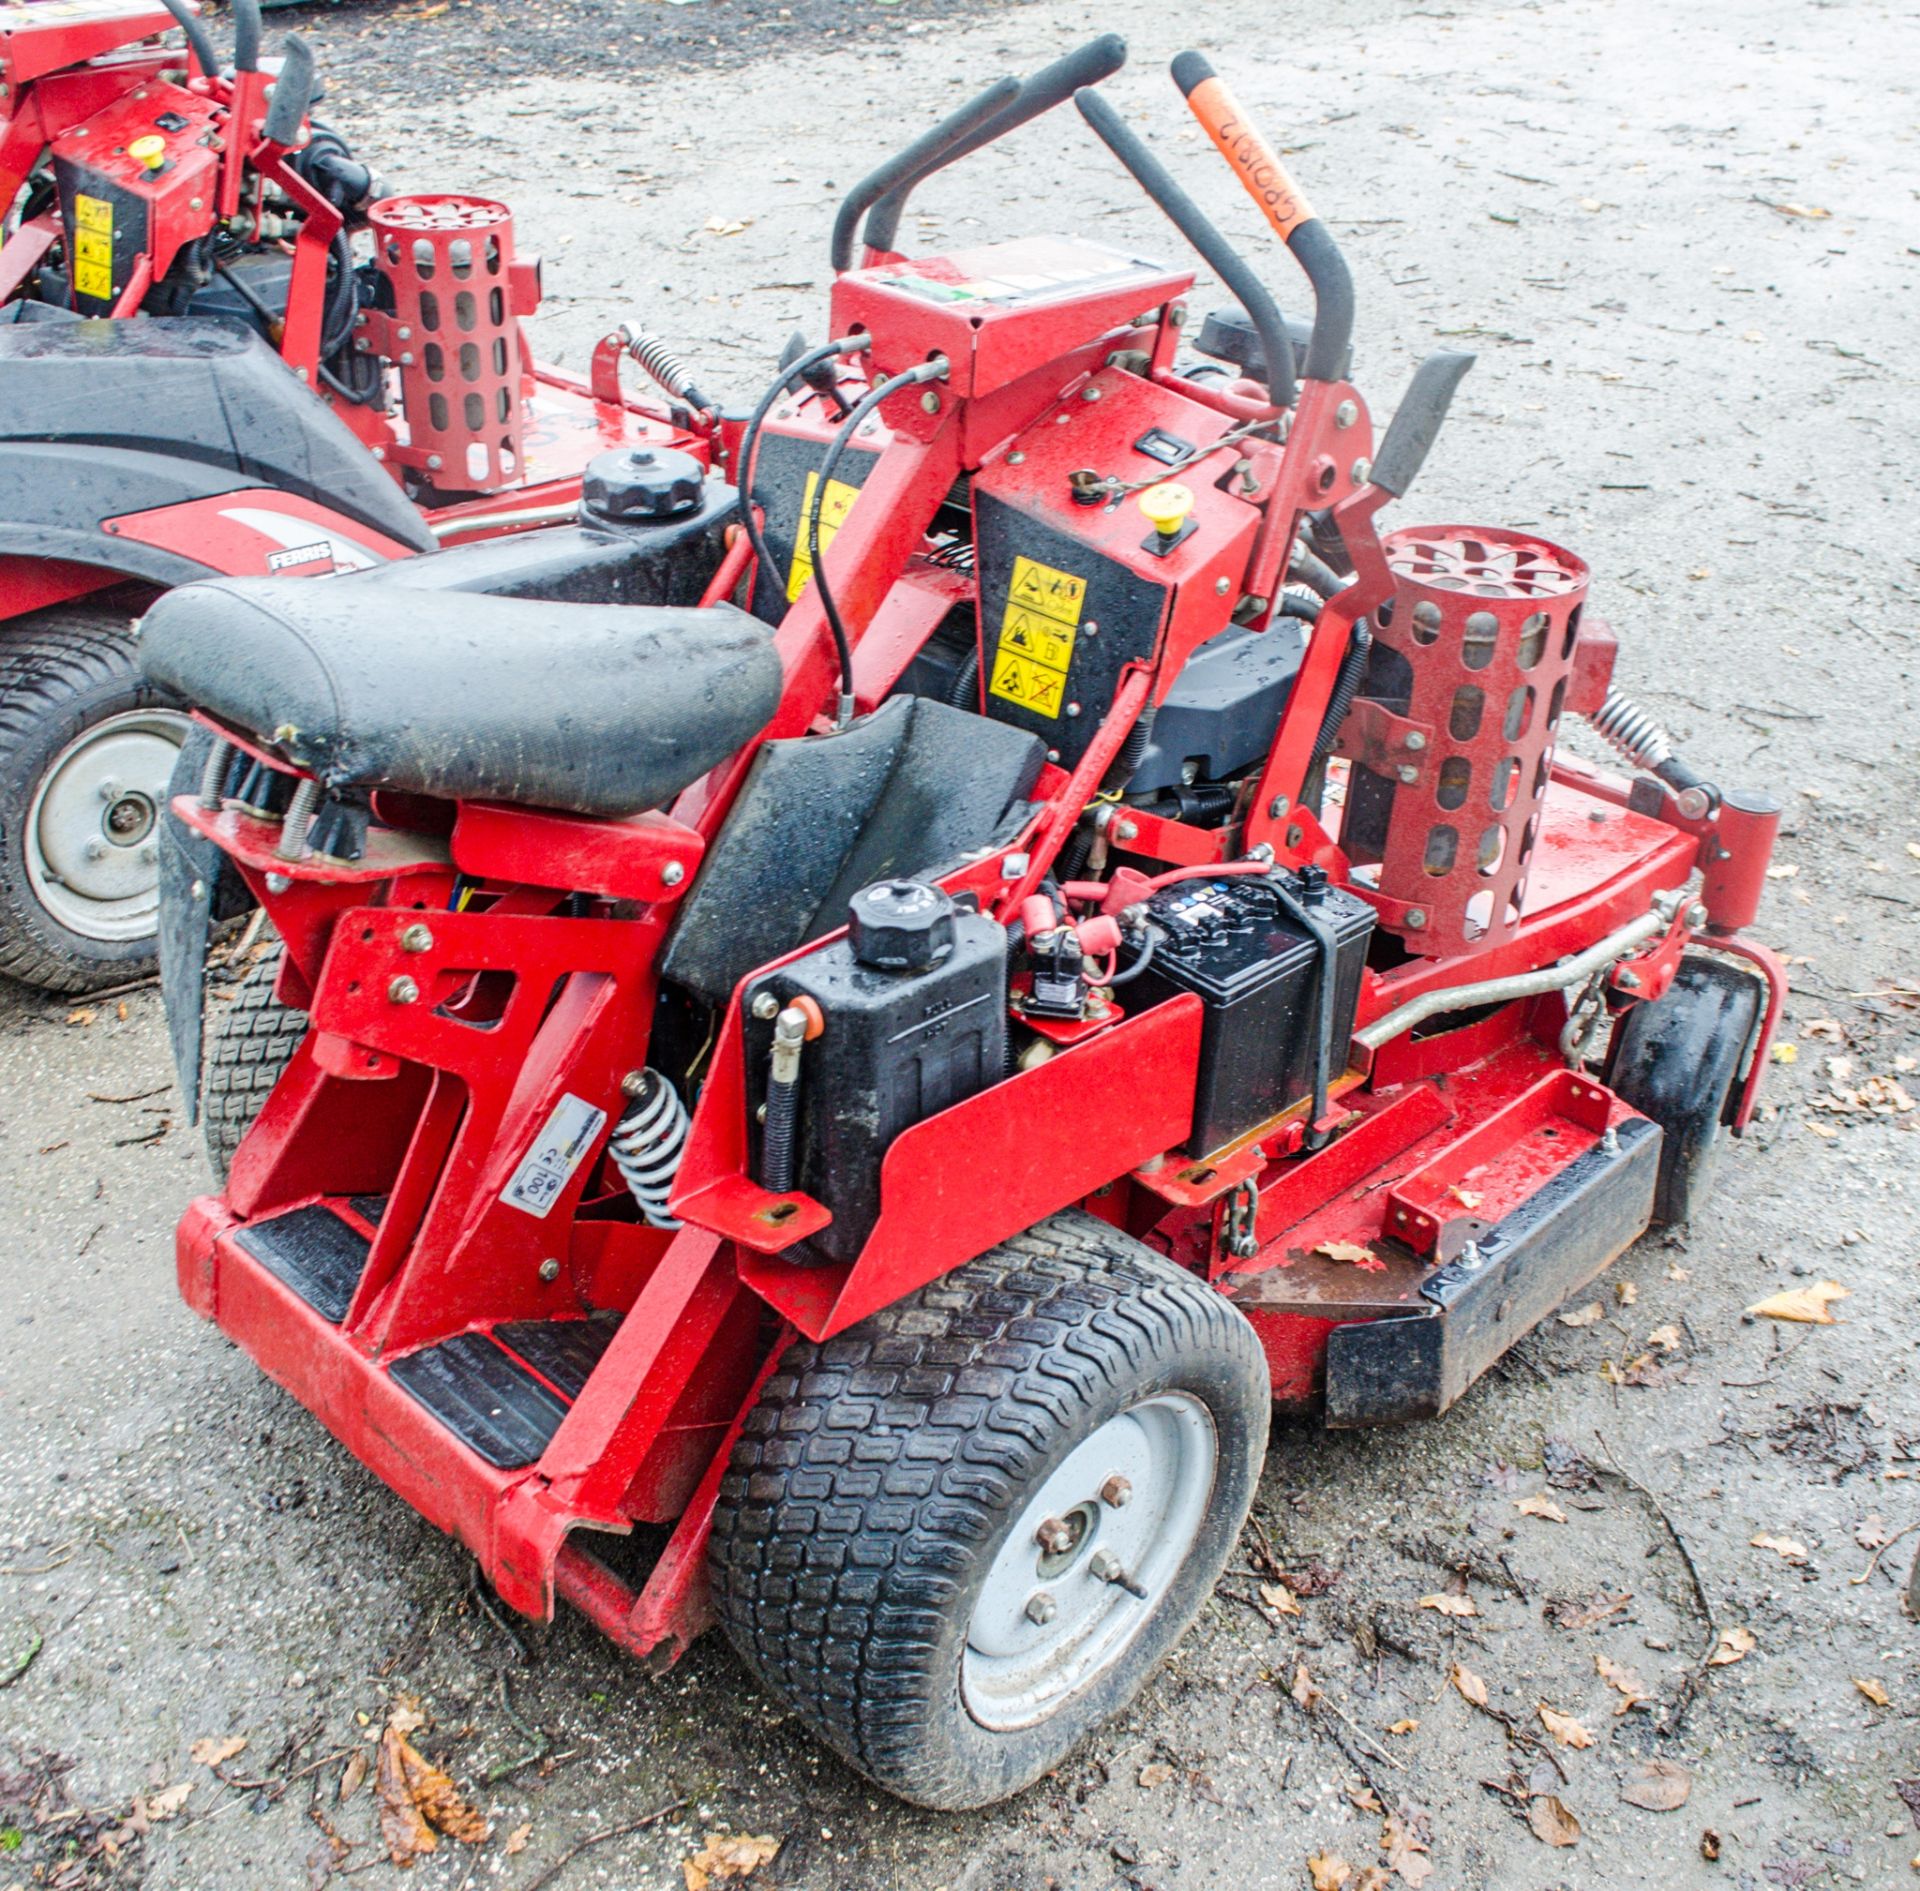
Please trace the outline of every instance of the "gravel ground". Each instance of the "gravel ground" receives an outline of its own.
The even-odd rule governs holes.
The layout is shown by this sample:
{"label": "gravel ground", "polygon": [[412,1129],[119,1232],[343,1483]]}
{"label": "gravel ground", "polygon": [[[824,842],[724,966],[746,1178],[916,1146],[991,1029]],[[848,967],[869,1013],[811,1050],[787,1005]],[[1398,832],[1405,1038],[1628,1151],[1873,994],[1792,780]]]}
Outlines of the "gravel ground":
{"label": "gravel ground", "polygon": [[[1915,571],[1907,488],[1915,430],[1913,15],[1882,6],[1751,0],[1737,9],[1576,0],[1512,7],[1336,0],[1278,40],[1270,6],[1218,0],[1180,24],[1141,3],[871,6],[490,6],[317,11],[338,121],[404,185],[497,191],[548,264],[543,350],[577,366],[604,323],[636,305],[715,383],[751,392],[792,326],[819,333],[829,206],[857,171],[999,69],[1029,67],[1106,26],[1129,32],[1138,63],[1110,89],[1204,202],[1252,243],[1253,221],[1182,117],[1160,66],[1194,34],[1262,114],[1352,254],[1360,290],[1359,379],[1385,412],[1421,351],[1464,342],[1482,355],[1407,515],[1530,523],[1583,551],[1623,641],[1621,671],[1711,772],[1780,790],[1791,811],[1762,935],[1795,956],[1795,991],[1765,1118],[1726,1163],[1717,1211],[1686,1238],[1643,1241],[1602,1285],[1591,1324],[1549,1323],[1442,1421],[1382,1435],[1278,1434],[1257,1512],[1300,1613],[1263,1610],[1256,1537],[1188,1643],[1120,1722],[1019,1801],[971,1818],[922,1815],[879,1798],[814,1746],[715,1643],[651,1680],[576,1620],[508,1629],[475,1599],[464,1555],[429,1531],[172,1294],[170,1225],[208,1173],[171,1099],[157,998],[73,1006],[0,993],[0,1202],[16,1232],[0,1255],[0,1812],[0,1882],[208,1888],[389,1882],[367,1789],[339,1804],[340,1752],[364,1746],[398,1695],[418,1699],[424,1744],[486,1808],[494,1839],[420,1862],[406,1883],[529,1890],[578,1840],[674,1805],[656,1825],[573,1856],[552,1884],[666,1887],[711,1830],[783,1840],[762,1884],[962,1891],[1307,1884],[1310,1853],[1382,1865],[1383,1803],[1430,1852],[1397,1851],[1396,1887],[1885,1887],[1914,1881],[1917,1665],[1899,1588],[1919,1513],[1910,1114],[1892,1089],[1919,1051],[1920,778],[1912,735]],[[1174,243],[1077,126],[1060,118],[926,191],[919,248],[1039,227],[1090,228],[1169,254]],[[1761,1296],[1831,1278],[1851,1289],[1831,1328],[1744,1319]],[[1684,1768],[1685,1805],[1656,1813],[1622,1799],[1650,1759]],[[1653,1702],[1623,1715],[1596,1657],[1637,1674]],[[215,1775],[188,1748],[234,1734],[249,1743]],[[1540,1703],[1590,1729],[1591,1746],[1556,1744]],[[1705,1670],[1698,1658],[1724,1630],[1750,1652]],[[1553,1807],[1575,1815],[1578,1842],[1550,1848]],[[1484,1709],[1448,1682],[1456,1664],[1485,1683]],[[1420,1607],[1451,1588],[1473,1615]],[[1543,1491],[1565,1522],[1518,1507]]]}

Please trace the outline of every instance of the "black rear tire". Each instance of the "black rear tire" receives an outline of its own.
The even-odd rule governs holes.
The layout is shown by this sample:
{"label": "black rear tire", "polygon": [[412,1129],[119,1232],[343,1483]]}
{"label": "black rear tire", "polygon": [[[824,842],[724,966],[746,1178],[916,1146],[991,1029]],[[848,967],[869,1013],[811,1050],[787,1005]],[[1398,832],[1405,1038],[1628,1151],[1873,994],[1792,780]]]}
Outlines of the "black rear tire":
{"label": "black rear tire", "polygon": [[[157,826],[169,765],[151,766],[169,741],[176,751],[188,727],[186,717],[138,673],[128,594],[116,593],[29,614],[0,627],[0,973],[48,991],[77,995],[150,975],[157,963]],[[129,753],[139,780],[119,780]]]}
{"label": "black rear tire", "polygon": [[216,1179],[224,1185],[234,1155],[308,1029],[307,1015],[277,1002],[273,990],[284,952],[277,937],[247,970],[229,1004],[215,1019],[209,1032],[203,1071],[201,1101],[203,1138]]}
{"label": "black rear tire", "polygon": [[1684,958],[1667,993],[1657,1003],[1635,1003],[1619,1023],[1610,1060],[1610,1085],[1623,1100],[1660,1125],[1663,1135],[1654,1202],[1653,1224],[1668,1227],[1690,1222],[1704,1207],[1711,1194],[1725,1140],[1723,1130],[1732,1091],[1759,1015],[1760,988],[1756,978],[1722,959],[1691,954]]}
{"label": "black rear tire", "polygon": [[[1073,1210],[1054,1217],[824,1343],[795,1343],[767,1383],[730,1461],[714,1521],[709,1570],[719,1619],[753,1673],[849,1764],[901,1799],[949,1811],[986,1805],[1031,1784],[1133,1697],[1210,1596],[1249,1509],[1264,1454],[1272,1396],[1264,1356],[1248,1321],[1204,1282],[1098,1219]],[[1097,1469],[1154,1430],[1183,1439],[1163,1489]],[[1037,1626],[1038,1656],[1018,1644],[1042,1586],[1061,1623]],[[1090,1474],[1095,1495],[1055,1517],[1054,1508]],[[1044,1553],[1038,1539],[1064,1518],[1070,1546]],[[1076,1634],[1054,1665],[1048,1636]],[[1122,1566],[1112,1545],[1138,1552]]]}

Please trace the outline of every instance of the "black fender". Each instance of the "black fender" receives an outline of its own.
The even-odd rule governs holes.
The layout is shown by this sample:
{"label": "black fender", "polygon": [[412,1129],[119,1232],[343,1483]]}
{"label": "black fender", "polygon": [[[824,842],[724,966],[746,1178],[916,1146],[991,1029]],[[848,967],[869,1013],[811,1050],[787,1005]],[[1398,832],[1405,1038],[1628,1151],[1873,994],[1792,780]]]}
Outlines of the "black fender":
{"label": "black fender", "polygon": [[[0,324],[0,518],[11,532],[32,528],[39,552],[106,564],[97,548],[103,522],[163,505],[250,488],[274,489],[333,513],[414,552],[436,544],[416,509],[350,428],[255,333],[208,318],[142,318]],[[169,566],[148,546],[118,554],[113,568],[164,583],[205,574],[206,565],[184,570],[177,553]],[[87,534],[88,552],[74,553],[75,534]],[[48,534],[63,535],[57,554]]]}

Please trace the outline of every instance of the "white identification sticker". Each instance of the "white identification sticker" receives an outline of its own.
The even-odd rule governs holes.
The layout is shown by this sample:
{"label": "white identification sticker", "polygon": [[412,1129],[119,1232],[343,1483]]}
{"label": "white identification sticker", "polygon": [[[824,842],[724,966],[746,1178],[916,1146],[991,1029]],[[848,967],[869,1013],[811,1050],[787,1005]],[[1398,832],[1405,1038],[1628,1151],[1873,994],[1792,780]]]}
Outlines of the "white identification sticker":
{"label": "white identification sticker", "polygon": [[518,1166],[500,1199],[536,1218],[545,1218],[583,1161],[607,1119],[606,1112],[571,1094],[563,1094],[537,1140]]}

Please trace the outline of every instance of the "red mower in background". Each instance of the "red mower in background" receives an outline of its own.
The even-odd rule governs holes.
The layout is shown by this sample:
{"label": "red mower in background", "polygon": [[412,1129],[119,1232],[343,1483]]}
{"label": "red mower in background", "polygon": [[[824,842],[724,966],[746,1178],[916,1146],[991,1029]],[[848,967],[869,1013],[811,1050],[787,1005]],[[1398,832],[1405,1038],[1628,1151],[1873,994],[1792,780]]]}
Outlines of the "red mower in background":
{"label": "red mower in background", "polygon": [[[607,450],[660,449],[709,465],[716,418],[655,341],[630,329],[602,339],[585,380],[534,363],[520,324],[540,302],[538,262],[516,255],[507,207],[457,193],[389,197],[337,133],[308,117],[316,96],[312,54],[296,37],[278,62],[261,60],[258,0],[234,0],[234,56],[224,65],[189,0],[29,0],[0,10],[0,972],[58,991],[82,991],[138,977],[154,964],[160,807],[187,721],[137,675],[129,627],[161,588],[211,574],[312,576],[362,569],[470,538],[571,516],[587,462]],[[668,391],[656,407],[621,395],[619,357],[640,359]]]}
{"label": "red mower in background", "polygon": [[[716,1619],[754,1673],[851,1766],[910,1801],[970,1808],[1026,1786],[1131,1697],[1208,1597],[1249,1509],[1274,1408],[1353,1427],[1435,1415],[1650,1227],[1699,1213],[1723,1136],[1748,1120],[1783,987],[1778,962],[1742,937],[1760,897],[1778,810],[1700,779],[1610,683],[1615,654],[1578,557],[1531,534],[1467,524],[1377,531],[1426,458],[1468,356],[1424,362],[1382,439],[1347,371],[1353,290],[1337,245],[1202,58],[1173,62],[1187,102],[1310,279],[1317,309],[1303,355],[1259,278],[1092,87],[1125,59],[1109,36],[1021,83],[1001,80],[855,187],[835,220],[829,340],[785,359],[739,441],[744,533],[691,609],[566,602],[575,541],[541,534],[311,585],[221,579],[162,598],[142,631],[147,674],[198,707],[198,784],[173,809],[268,908],[285,958],[215,1031],[205,1088],[251,1127],[177,1232],[181,1291],[421,1514],[468,1545],[506,1602],[543,1620],[564,1597],[636,1655],[667,1662]],[[918,181],[1067,97],[1238,302],[1189,335],[1191,272],[1074,236],[910,259],[894,237]],[[166,979],[187,1094],[197,1094],[204,916],[182,894]],[[1584,715],[1634,763],[1631,781],[1568,760],[1556,734]],[[463,561],[545,559],[505,597]]]}

